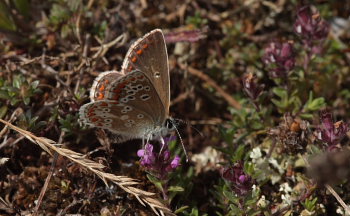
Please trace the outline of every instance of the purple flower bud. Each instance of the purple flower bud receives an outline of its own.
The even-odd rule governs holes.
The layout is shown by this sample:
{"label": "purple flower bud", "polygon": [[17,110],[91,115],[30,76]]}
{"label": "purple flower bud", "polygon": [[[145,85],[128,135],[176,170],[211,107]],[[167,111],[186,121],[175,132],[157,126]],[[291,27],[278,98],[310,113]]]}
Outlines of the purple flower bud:
{"label": "purple flower bud", "polygon": [[171,163],[171,167],[172,169],[176,169],[180,164],[180,157],[176,155],[172,161]]}
{"label": "purple flower bud", "polygon": [[300,7],[297,11],[297,18],[294,25],[294,31],[299,35],[305,39],[310,40],[324,40],[327,36],[329,32],[329,25],[326,21],[322,19],[318,11],[315,7],[308,5],[306,6]]}
{"label": "purple flower bud", "polygon": [[277,77],[286,77],[288,72],[292,70],[294,68],[295,62],[295,55],[292,41],[282,43],[278,42],[272,42],[266,46],[264,50],[264,54],[262,58],[263,63],[268,66],[271,70],[271,76],[276,78]]}
{"label": "purple flower bud", "polygon": [[172,43],[184,41],[189,42],[195,42],[201,39],[206,37],[201,30],[195,29],[197,30],[192,30],[176,32],[172,32],[165,34],[165,39],[167,43]]}
{"label": "purple flower bud", "polygon": [[258,85],[256,80],[256,76],[251,73],[247,73],[243,75],[243,79],[242,80],[243,84],[243,88],[245,92],[248,96],[250,98],[253,100],[255,100],[261,95],[263,88],[263,86],[262,85]]}
{"label": "purple flower bud", "polygon": [[317,138],[322,141],[328,144],[329,148],[332,148],[340,142],[349,130],[348,124],[347,124],[342,121],[340,121],[333,123],[333,119],[332,115],[329,111],[325,110],[320,112],[320,119],[321,123],[318,128],[317,133]]}
{"label": "purple flower bud", "polygon": [[143,149],[141,149],[137,151],[137,155],[140,157],[143,157],[145,153],[145,150]]}
{"label": "purple flower bud", "polygon": [[244,183],[246,180],[247,179],[245,175],[241,175],[240,177],[239,175],[239,181],[242,183]]}
{"label": "purple flower bud", "polygon": [[251,189],[254,183],[253,179],[247,174],[244,172],[243,168],[243,164],[244,163],[240,162],[232,166],[224,169],[222,173],[222,176],[224,179],[232,184],[232,188],[238,195],[243,196],[247,194]]}

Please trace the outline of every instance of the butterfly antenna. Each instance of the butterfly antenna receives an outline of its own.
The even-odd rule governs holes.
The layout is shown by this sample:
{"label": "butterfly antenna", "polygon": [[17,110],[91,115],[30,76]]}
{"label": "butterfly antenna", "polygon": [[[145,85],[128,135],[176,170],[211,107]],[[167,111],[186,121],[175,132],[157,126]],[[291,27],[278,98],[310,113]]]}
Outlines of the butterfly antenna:
{"label": "butterfly antenna", "polygon": [[172,121],[172,122],[177,133],[179,137],[182,147],[183,148],[186,159],[186,162],[190,161],[188,159],[188,157],[187,152],[184,145],[183,140],[178,130],[174,121]]}
{"label": "butterfly antenna", "polygon": [[193,129],[203,138],[204,138],[204,136],[198,129],[193,126],[187,121],[180,119],[174,119],[187,125],[188,125]]}

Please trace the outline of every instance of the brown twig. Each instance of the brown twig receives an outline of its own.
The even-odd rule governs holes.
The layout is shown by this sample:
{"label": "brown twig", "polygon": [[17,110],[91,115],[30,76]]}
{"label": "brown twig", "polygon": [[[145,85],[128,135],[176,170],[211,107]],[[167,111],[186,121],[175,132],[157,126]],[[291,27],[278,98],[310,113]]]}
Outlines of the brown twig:
{"label": "brown twig", "polygon": [[345,203],[337,193],[330,185],[326,184],[325,186],[327,189],[336,199],[345,210],[348,213],[346,214],[350,214],[350,210],[349,206]]}
{"label": "brown twig", "polygon": [[226,100],[228,104],[236,109],[240,110],[242,108],[241,104],[237,101],[229,94],[222,88],[212,79],[201,71],[196,69],[189,66],[185,66],[184,64],[178,63],[181,69],[186,70],[193,75],[197,76],[199,78],[204,81],[209,85],[215,89],[218,93],[221,96]]}

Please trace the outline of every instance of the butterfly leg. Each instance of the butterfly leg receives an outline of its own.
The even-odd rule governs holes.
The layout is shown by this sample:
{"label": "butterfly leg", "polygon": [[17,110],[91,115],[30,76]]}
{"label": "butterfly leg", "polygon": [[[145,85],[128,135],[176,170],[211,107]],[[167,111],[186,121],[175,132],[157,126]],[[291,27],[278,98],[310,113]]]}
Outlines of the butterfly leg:
{"label": "butterfly leg", "polygon": [[159,155],[161,154],[163,149],[165,145],[165,142],[162,136],[160,136],[160,141],[162,145],[160,150]]}

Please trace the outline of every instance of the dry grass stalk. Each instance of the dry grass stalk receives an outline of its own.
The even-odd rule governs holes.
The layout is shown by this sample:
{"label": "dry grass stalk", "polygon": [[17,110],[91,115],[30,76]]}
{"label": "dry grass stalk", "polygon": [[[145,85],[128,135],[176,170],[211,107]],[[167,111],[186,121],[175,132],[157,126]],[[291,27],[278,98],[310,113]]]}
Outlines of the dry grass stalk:
{"label": "dry grass stalk", "polygon": [[168,208],[161,202],[154,197],[155,194],[150,192],[144,191],[133,186],[139,184],[137,180],[130,178],[126,176],[117,176],[111,173],[107,173],[103,171],[104,165],[95,162],[84,157],[84,155],[73,151],[68,149],[57,147],[59,144],[47,138],[43,137],[38,137],[30,132],[17,127],[6,121],[0,119],[2,123],[21,134],[32,142],[38,145],[52,156],[54,151],[61,155],[80,165],[89,170],[95,174],[104,181],[104,183],[108,186],[108,181],[109,181],[117,185],[125,191],[135,196],[140,203],[145,206],[146,204],[149,205],[156,215],[176,215]]}

